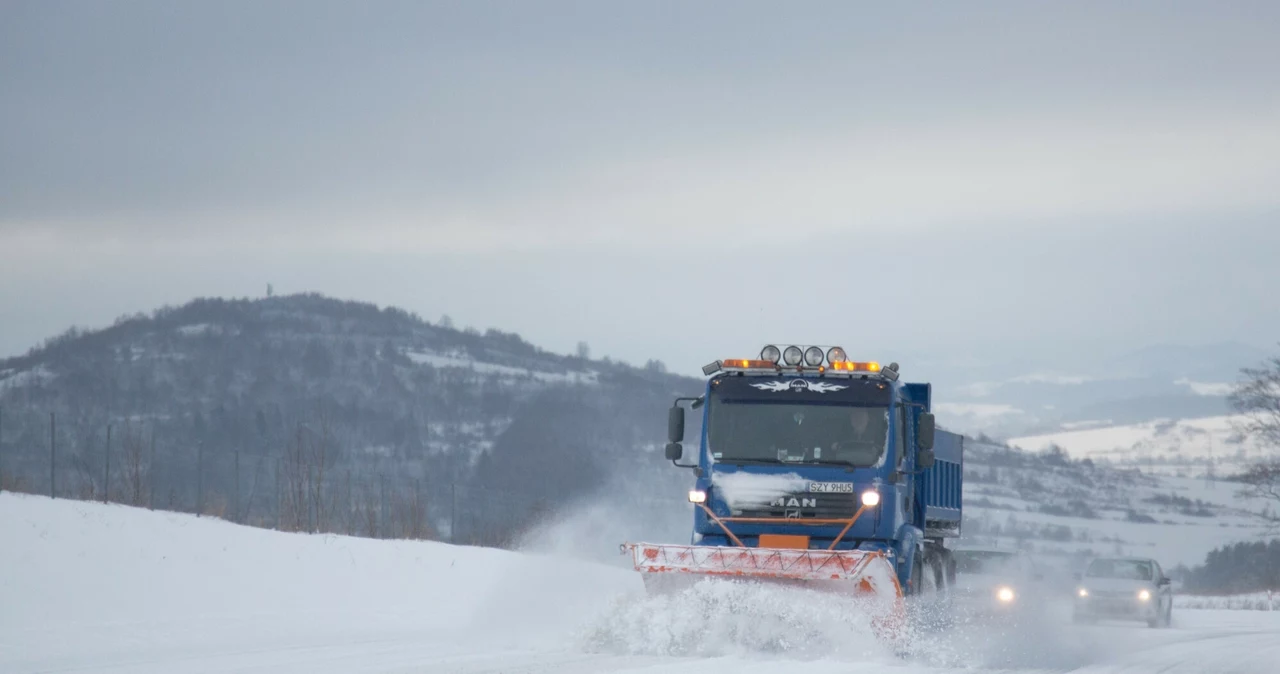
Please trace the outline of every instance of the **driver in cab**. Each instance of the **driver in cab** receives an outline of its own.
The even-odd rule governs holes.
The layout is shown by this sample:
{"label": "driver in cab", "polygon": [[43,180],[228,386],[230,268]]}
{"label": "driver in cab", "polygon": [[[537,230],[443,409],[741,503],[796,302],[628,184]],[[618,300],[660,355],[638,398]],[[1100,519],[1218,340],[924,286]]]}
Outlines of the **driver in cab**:
{"label": "driver in cab", "polygon": [[841,428],[841,439],[830,444],[832,458],[857,464],[867,464],[875,461],[884,449],[887,425],[883,411],[877,409],[854,407],[849,410],[847,426]]}

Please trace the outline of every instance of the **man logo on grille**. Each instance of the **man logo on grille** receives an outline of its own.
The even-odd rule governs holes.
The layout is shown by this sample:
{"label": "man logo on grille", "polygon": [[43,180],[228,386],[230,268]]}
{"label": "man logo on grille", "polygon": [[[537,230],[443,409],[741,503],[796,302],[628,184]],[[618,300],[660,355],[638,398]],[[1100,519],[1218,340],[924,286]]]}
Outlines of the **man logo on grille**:
{"label": "man logo on grille", "polygon": [[793,508],[799,507],[802,508],[817,508],[817,498],[802,497],[798,498],[794,496],[787,497],[785,496],[776,499],[769,504],[774,507]]}

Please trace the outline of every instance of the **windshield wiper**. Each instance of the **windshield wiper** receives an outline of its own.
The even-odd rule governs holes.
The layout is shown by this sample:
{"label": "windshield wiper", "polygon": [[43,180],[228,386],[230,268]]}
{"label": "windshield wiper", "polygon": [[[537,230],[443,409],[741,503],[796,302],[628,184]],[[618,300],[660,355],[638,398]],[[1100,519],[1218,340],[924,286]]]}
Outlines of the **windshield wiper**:
{"label": "windshield wiper", "polygon": [[787,462],[771,459],[762,459],[740,458],[733,457],[727,458],[714,459],[716,463],[731,463],[742,464],[746,463],[772,465],[789,465],[793,462]]}
{"label": "windshield wiper", "polygon": [[863,467],[849,461],[825,460],[814,460],[802,462],[811,465],[831,465],[844,466],[853,469]]}

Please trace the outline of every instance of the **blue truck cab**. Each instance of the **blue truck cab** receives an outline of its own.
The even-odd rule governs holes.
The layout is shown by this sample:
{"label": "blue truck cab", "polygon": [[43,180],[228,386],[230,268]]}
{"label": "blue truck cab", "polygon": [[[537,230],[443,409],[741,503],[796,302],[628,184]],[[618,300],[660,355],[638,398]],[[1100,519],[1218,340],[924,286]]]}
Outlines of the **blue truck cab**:
{"label": "blue truck cab", "polygon": [[[951,585],[955,564],[942,541],[961,534],[963,437],[934,428],[930,384],[899,382],[898,365],[849,361],[841,347],[767,346],[755,360],[720,360],[703,368],[709,377],[702,397],[678,399],[670,414],[667,458],[678,466],[693,469],[697,478],[688,498],[694,505],[692,545],[884,551],[908,596]],[[684,402],[702,417],[696,461],[684,462]]]}

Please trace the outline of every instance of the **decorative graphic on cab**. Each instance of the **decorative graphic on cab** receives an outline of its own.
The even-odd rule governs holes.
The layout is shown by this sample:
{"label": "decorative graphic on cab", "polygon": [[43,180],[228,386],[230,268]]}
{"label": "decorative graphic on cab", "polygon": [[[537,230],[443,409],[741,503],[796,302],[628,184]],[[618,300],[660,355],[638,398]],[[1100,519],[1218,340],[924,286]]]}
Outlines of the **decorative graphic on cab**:
{"label": "decorative graphic on cab", "polygon": [[788,382],[780,381],[754,383],[750,385],[757,389],[775,392],[790,391],[799,392],[806,391],[820,393],[839,391],[848,388],[846,385],[841,385],[802,379],[795,379]]}

